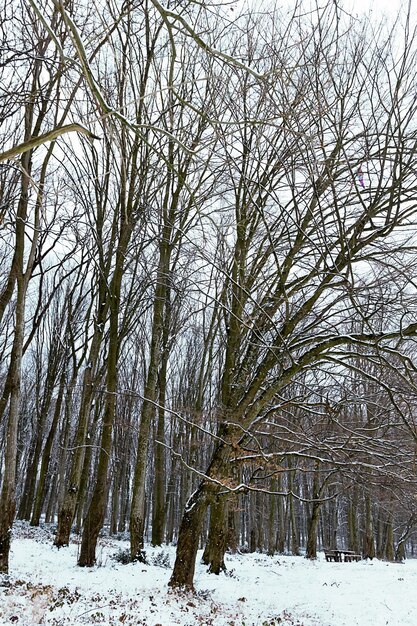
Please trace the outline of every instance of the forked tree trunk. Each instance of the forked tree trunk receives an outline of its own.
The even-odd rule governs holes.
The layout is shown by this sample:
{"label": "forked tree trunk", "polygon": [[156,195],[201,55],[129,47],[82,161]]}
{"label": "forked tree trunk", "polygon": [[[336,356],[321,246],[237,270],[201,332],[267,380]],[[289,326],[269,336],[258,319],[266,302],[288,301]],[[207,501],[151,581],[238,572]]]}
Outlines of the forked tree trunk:
{"label": "forked tree trunk", "polygon": [[179,531],[175,564],[171,578],[168,584],[173,588],[179,588],[187,590],[193,590],[193,583],[196,558],[203,519],[209,503],[210,487],[205,481],[202,481],[197,489],[188,500],[181,522]]}
{"label": "forked tree trunk", "polygon": [[[230,476],[230,449],[228,444],[220,443],[214,452],[207,473],[207,479],[203,480],[188,501],[181,522],[178,537],[176,558],[172,575],[168,585],[175,588],[193,589],[193,580],[195,568],[195,563],[203,521],[208,505],[212,503],[219,489],[218,481],[228,480]],[[233,441],[233,435],[237,438],[240,434],[233,431],[233,427],[229,425],[221,425],[219,429],[219,436],[224,440]],[[211,482],[209,478],[213,479],[217,482]]]}
{"label": "forked tree trunk", "polygon": [[111,451],[112,433],[116,400],[115,396],[116,388],[115,381],[107,386],[108,393],[105,412],[103,419],[103,426],[100,445],[100,449],[96,480],[91,501],[84,521],[80,553],[78,561],[78,566],[93,566],[95,562],[96,547],[99,534],[103,526],[105,515],[107,501],[108,485],[107,477],[108,473],[109,459]]}

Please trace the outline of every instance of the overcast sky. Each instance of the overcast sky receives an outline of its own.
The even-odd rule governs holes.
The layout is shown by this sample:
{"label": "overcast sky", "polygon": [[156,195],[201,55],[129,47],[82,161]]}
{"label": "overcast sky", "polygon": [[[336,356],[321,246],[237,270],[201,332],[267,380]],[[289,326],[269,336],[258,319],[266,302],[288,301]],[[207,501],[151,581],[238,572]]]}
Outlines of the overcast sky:
{"label": "overcast sky", "polygon": [[[372,10],[380,15],[383,13],[397,13],[400,8],[407,8],[409,0],[336,0],[338,5],[348,10],[351,9],[356,12],[360,12]],[[241,2],[255,6],[269,4],[263,0],[241,0]],[[295,0],[277,0],[277,4],[294,6]],[[417,3],[417,0],[411,0],[412,7],[416,7]],[[326,0],[322,2],[317,4],[324,4]]]}
{"label": "overcast sky", "polygon": [[[393,12],[397,13],[400,8],[406,9],[408,5],[408,0],[338,0],[338,2],[341,6],[346,5],[351,5],[358,11],[368,10],[370,9],[379,13],[386,12],[390,13]],[[412,0],[412,5],[416,4],[416,0]]]}

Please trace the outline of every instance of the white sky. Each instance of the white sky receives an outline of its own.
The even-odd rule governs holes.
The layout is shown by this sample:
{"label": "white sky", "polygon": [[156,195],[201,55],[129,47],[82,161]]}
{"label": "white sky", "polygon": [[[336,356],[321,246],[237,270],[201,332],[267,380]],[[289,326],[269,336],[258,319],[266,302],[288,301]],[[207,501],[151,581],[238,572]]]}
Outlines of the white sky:
{"label": "white sky", "polygon": [[[382,13],[397,13],[399,9],[407,10],[408,5],[408,0],[338,0],[339,6],[350,5],[358,12],[371,10],[379,15]],[[415,8],[416,4],[416,0],[411,0],[411,6]]]}
{"label": "white sky", "polygon": [[[397,13],[400,8],[404,10],[407,8],[409,0],[335,0],[339,6],[355,13],[366,12],[370,10],[377,13],[380,18],[382,13]],[[263,0],[240,0],[240,2],[248,4],[254,7],[269,4]],[[295,0],[276,0],[278,5],[287,5],[294,6]],[[411,0],[412,10],[414,7],[414,12],[417,5],[417,0]],[[326,0],[322,2],[318,1],[317,4],[324,4]]]}

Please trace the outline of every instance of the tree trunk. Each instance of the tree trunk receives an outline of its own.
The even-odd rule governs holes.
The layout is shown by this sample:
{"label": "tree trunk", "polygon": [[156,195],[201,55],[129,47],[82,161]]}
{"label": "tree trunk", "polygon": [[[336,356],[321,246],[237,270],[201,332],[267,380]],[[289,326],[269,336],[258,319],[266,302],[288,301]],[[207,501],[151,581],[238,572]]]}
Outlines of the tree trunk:
{"label": "tree trunk", "polygon": [[238,496],[235,494],[228,498],[228,504],[227,508],[228,512],[227,517],[227,535],[226,548],[230,550],[232,553],[236,553],[238,548],[238,531],[236,523],[236,516],[237,502]]}
{"label": "tree trunk", "polygon": [[288,462],[289,467],[288,482],[288,487],[289,491],[288,500],[289,517],[290,533],[291,550],[292,554],[298,556],[299,554],[299,549],[298,530],[295,509],[294,502],[294,498],[292,494],[294,489],[294,473],[293,468],[292,461],[290,458]]}
{"label": "tree trunk", "polygon": [[[115,400],[116,381],[111,380],[112,376],[109,376],[108,385],[107,389],[109,393],[107,397],[105,413],[103,419],[103,424],[96,480],[92,497],[85,520],[84,519],[81,547],[78,561],[78,565],[82,567],[86,566],[91,567],[95,562],[95,557],[97,541],[100,532],[104,522],[107,501],[108,485],[108,473],[109,459],[111,451],[112,431],[115,409]],[[113,376],[116,372],[111,372]]]}
{"label": "tree trunk", "polygon": [[11,532],[16,508],[15,496],[16,482],[16,471],[17,439],[20,401],[21,367],[24,332],[24,315],[27,282],[22,275],[18,279],[18,286],[15,319],[15,331],[10,363],[11,373],[11,388],[9,414],[7,424],[4,463],[3,482],[1,494],[0,519],[0,573],[8,573]]}
{"label": "tree trunk", "polygon": [[123,470],[121,473],[122,478],[122,482],[120,496],[120,511],[117,530],[120,532],[124,532],[126,529],[129,516],[129,499],[130,475],[131,473],[130,464],[128,461],[127,455],[124,455],[123,464]]}
{"label": "tree trunk", "polygon": [[394,547],[393,517],[392,512],[388,512],[388,518],[386,524],[385,544],[385,548],[384,555],[386,560],[390,561],[394,561],[395,554]]}
{"label": "tree trunk", "polygon": [[363,554],[364,558],[368,558],[373,559],[375,556],[375,550],[374,533],[372,511],[371,499],[369,494],[365,494],[365,522],[364,533],[363,550]]}
{"label": "tree trunk", "polygon": [[51,486],[50,484],[48,500],[46,508],[45,517],[45,523],[53,523],[55,515],[56,510],[56,506],[58,499],[57,495],[58,493],[58,474],[54,473],[52,477]]}
{"label": "tree trunk", "polygon": [[385,541],[384,533],[385,527],[385,521],[383,512],[379,506],[378,508],[378,513],[376,525],[376,558],[382,559],[384,555]]}
{"label": "tree trunk", "polygon": [[121,480],[119,462],[118,462],[114,473],[112,487],[111,505],[110,528],[110,535],[116,535],[117,533],[119,515],[120,501],[120,496]]}
{"label": "tree trunk", "polygon": [[[271,495],[269,501],[269,506],[268,529],[268,539],[267,554],[272,557],[275,553],[277,540],[276,525],[276,495]],[[277,491],[277,483],[276,478],[272,478],[270,488],[272,492]]]}
{"label": "tree trunk", "polygon": [[[56,350],[56,346],[52,346],[49,356],[46,379],[44,387],[42,400],[37,410],[36,428],[33,436],[34,440],[33,453],[28,466],[24,491],[21,503],[19,509],[19,518],[30,521],[33,507],[36,502],[36,485],[38,473],[38,469],[41,462],[41,457],[46,458],[42,454],[42,448],[44,437],[45,426],[52,399],[53,390],[56,384],[57,372],[59,358]],[[40,363],[37,367],[41,368]]]}
{"label": "tree trunk", "polygon": [[101,408],[100,403],[96,402],[94,409],[94,415],[91,422],[88,427],[88,433],[86,441],[90,442],[85,449],[81,474],[79,482],[77,506],[75,512],[75,531],[77,534],[81,531],[83,518],[88,502],[88,491],[91,475],[94,475],[92,468],[94,437],[93,433],[97,430],[101,413]]}
{"label": "tree trunk", "polygon": [[[278,553],[284,553],[285,549],[285,545],[286,527],[285,519],[286,515],[285,508],[284,496],[278,496],[278,517],[277,524],[278,522],[277,539],[277,546],[276,546]],[[283,488],[282,473],[279,473],[277,481],[277,491],[282,492]]]}
{"label": "tree trunk", "polygon": [[167,487],[165,507],[166,511],[165,516],[167,520],[166,531],[166,540],[168,544],[172,543],[174,538],[175,522],[176,514],[177,490],[176,488],[177,482],[175,473],[177,465],[173,458],[170,475]]}
{"label": "tree trunk", "polygon": [[318,470],[319,472],[319,462],[316,462],[316,465],[313,480],[313,497],[312,510],[308,526],[308,532],[306,550],[306,557],[314,560],[317,556],[317,531],[320,518],[321,500],[320,502],[321,491],[319,485]]}
{"label": "tree trunk", "polygon": [[227,501],[225,496],[216,496],[211,504],[210,511],[210,525],[208,538],[202,559],[203,563],[209,566],[208,571],[217,575],[226,570],[224,561],[224,557],[227,546]]}
{"label": "tree trunk", "polygon": [[405,546],[406,542],[403,538],[398,542],[395,554],[395,561],[398,562],[403,562],[405,559]]}
{"label": "tree trunk", "polygon": [[48,471],[50,458],[52,447],[59,421],[61,410],[66,376],[64,370],[61,375],[60,385],[54,411],[53,419],[43,452],[39,479],[37,487],[31,521],[31,526],[38,526],[39,524],[41,513],[45,495],[45,484]]}
{"label": "tree trunk", "polygon": [[158,372],[160,365],[163,343],[165,318],[164,313],[169,292],[169,284],[170,248],[169,244],[170,236],[170,229],[167,225],[163,230],[163,234],[159,250],[159,259],[157,277],[157,283],[155,291],[150,356],[139,429],[137,457],[134,477],[130,518],[131,555],[132,559],[139,557],[143,549],[144,541],[145,517],[145,502],[146,496],[145,485],[149,443],[152,420],[155,413],[155,407],[158,397]]}
{"label": "tree trunk", "polygon": [[[176,558],[172,575],[169,583],[170,587],[192,589],[196,555],[204,516],[208,506],[216,495],[219,489],[218,481],[230,478],[230,453],[234,447],[221,442],[217,447],[214,452],[206,474],[208,478],[203,480],[188,501],[182,519],[179,531]],[[229,424],[221,424],[218,433],[220,438],[232,442],[240,437],[240,431]],[[215,483],[210,481],[210,478],[216,479]]]}
{"label": "tree trunk", "polygon": [[58,492],[57,496],[58,514],[64,500],[65,494],[65,483],[67,459],[67,451],[69,443],[71,425],[71,421],[73,401],[73,394],[76,381],[76,375],[73,373],[69,384],[66,393],[64,411],[64,419],[59,436],[60,448],[58,459],[58,465],[57,469],[58,479]]}
{"label": "tree trunk", "polygon": [[178,538],[176,558],[172,575],[168,586],[175,588],[182,588],[186,590],[193,590],[193,582],[196,558],[203,519],[205,513],[209,502],[209,494],[210,486],[203,480],[199,487],[189,499],[186,506],[181,522]]}
{"label": "tree trunk", "polygon": [[124,256],[128,238],[123,237],[123,245],[119,248],[112,282],[109,288],[110,310],[109,344],[107,362],[106,395],[97,472],[96,480],[91,501],[84,523],[80,552],[78,562],[78,566],[92,566],[95,562],[95,555],[98,536],[104,522],[108,489],[108,472],[112,443],[112,437],[116,406],[116,399],[118,375],[117,369],[119,349],[119,307],[124,261]]}
{"label": "tree trunk", "polygon": [[164,539],[165,521],[165,448],[160,442],[165,443],[165,409],[166,383],[168,356],[166,347],[167,343],[167,337],[168,325],[166,320],[164,330],[164,348],[159,378],[159,401],[156,438],[154,457],[154,476],[153,503],[152,528],[152,545],[157,546],[161,545]]}
{"label": "tree trunk", "polygon": [[70,472],[65,489],[63,499],[60,505],[58,516],[58,523],[57,532],[54,541],[54,545],[58,547],[67,546],[69,543],[71,528],[79,501],[79,490],[82,473],[85,451],[85,446],[88,422],[95,380],[93,373],[98,357],[99,349],[102,338],[102,331],[100,326],[95,331],[90,352],[90,357],[89,362],[84,371],[83,382],[82,396],[78,419],[77,428],[73,445],[73,452]]}
{"label": "tree trunk", "polygon": [[[10,403],[6,431],[6,438],[4,458],[3,481],[0,499],[0,573],[8,573],[11,532],[16,508],[15,494],[16,486],[16,469],[18,425],[20,404],[21,371],[25,325],[25,305],[28,285],[33,269],[40,228],[40,214],[43,198],[42,191],[48,162],[52,152],[50,148],[43,163],[35,208],[32,241],[26,265],[26,270],[24,270],[24,260],[28,195],[31,167],[31,151],[22,156],[22,188],[18,208],[15,235],[15,273],[17,288],[14,335],[9,367]],[[26,139],[30,137],[34,106],[32,101],[28,106],[26,117]],[[37,63],[35,75],[41,69]],[[37,81],[34,77],[34,86]]]}
{"label": "tree trunk", "polygon": [[348,545],[350,550],[356,553],[359,553],[358,531],[357,524],[358,498],[357,491],[355,488],[353,491],[352,497],[349,501],[348,506]]}

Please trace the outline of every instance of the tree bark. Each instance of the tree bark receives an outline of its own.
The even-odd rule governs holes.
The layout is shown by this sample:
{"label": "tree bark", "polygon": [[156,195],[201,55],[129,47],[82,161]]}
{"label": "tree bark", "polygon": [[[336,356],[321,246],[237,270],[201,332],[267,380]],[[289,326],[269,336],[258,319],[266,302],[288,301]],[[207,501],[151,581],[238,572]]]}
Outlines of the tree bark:
{"label": "tree bark", "polygon": [[166,304],[169,293],[169,280],[171,248],[169,244],[171,228],[167,226],[163,230],[163,234],[159,250],[159,258],[154,303],[150,357],[139,429],[137,457],[133,485],[130,518],[131,555],[132,559],[140,557],[144,544],[145,514],[145,504],[146,498],[145,483],[151,425],[155,412],[155,407],[158,397],[158,371],[160,366],[163,343]]}
{"label": "tree bark", "polygon": [[167,376],[168,355],[167,346],[168,324],[166,319],[164,327],[164,348],[163,352],[159,378],[159,405],[158,410],[156,439],[154,456],[155,476],[154,480],[153,499],[152,532],[152,545],[157,546],[162,544],[164,539],[165,521],[165,456],[166,454],[164,446],[160,442],[165,443],[165,407]]}
{"label": "tree bark", "polygon": [[203,480],[197,489],[188,500],[181,522],[178,538],[176,558],[172,575],[168,585],[173,588],[179,588],[187,590],[193,590],[193,582],[196,558],[203,519],[205,513],[209,502],[210,490],[210,485]]}
{"label": "tree bark", "polygon": [[348,541],[349,549],[355,553],[359,553],[359,548],[358,533],[357,522],[358,500],[358,495],[355,487],[352,494],[352,498],[349,500],[348,507]]}
{"label": "tree bark", "polygon": [[11,532],[16,508],[15,496],[16,484],[16,471],[17,439],[20,399],[21,367],[24,333],[24,314],[27,283],[23,276],[18,276],[18,286],[15,319],[15,332],[10,362],[11,374],[11,384],[10,405],[7,425],[3,480],[1,495],[0,518],[0,573],[8,573]]}
{"label": "tree bark", "polygon": [[203,564],[210,566],[207,568],[209,572],[217,575],[226,570],[224,559],[225,552],[227,548],[227,507],[227,501],[225,496],[218,495],[212,501],[210,509],[210,523],[208,539],[206,545],[202,559]]}
{"label": "tree bark", "polygon": [[122,222],[119,247],[117,251],[115,268],[112,281],[109,287],[110,315],[109,338],[109,344],[107,362],[106,389],[106,395],[96,480],[91,500],[84,524],[80,552],[78,562],[78,566],[92,566],[95,562],[95,555],[98,536],[103,525],[107,503],[108,483],[108,472],[112,443],[112,437],[116,406],[116,399],[118,375],[117,369],[119,350],[119,317],[120,297],[125,254],[131,231],[123,216]]}
{"label": "tree bark", "polygon": [[[9,566],[10,538],[16,507],[15,495],[16,491],[16,467],[18,426],[21,389],[21,372],[25,326],[25,309],[27,289],[35,261],[35,255],[39,237],[40,223],[40,212],[43,200],[43,188],[48,162],[52,153],[51,148],[43,162],[35,207],[32,241],[26,265],[24,270],[24,259],[28,197],[31,167],[31,153],[27,152],[22,158],[22,188],[19,202],[15,232],[15,252],[16,264],[15,268],[17,288],[14,335],[9,367],[10,400],[9,413],[7,422],[2,491],[0,497],[0,573],[7,573]],[[33,118],[34,106],[31,102],[26,113],[26,137],[30,136]],[[35,88],[40,65],[36,64],[33,86]]]}
{"label": "tree bark", "polygon": [[[277,532],[277,549],[278,553],[284,553],[285,549],[286,525],[286,514],[284,496],[278,495],[278,518],[277,523],[278,527]],[[282,492],[283,488],[282,473],[279,473],[277,480],[277,488],[279,492]]]}
{"label": "tree bark", "polygon": [[365,496],[365,525],[364,529],[363,550],[363,554],[364,558],[368,558],[373,559],[375,555],[374,528],[373,527],[372,504],[370,495],[367,493]]}
{"label": "tree bark", "polygon": [[317,461],[313,479],[313,497],[312,510],[308,525],[308,530],[306,550],[306,557],[314,560],[317,556],[317,533],[320,516],[321,503],[320,500],[321,491],[319,485],[318,471],[319,469],[319,464]]}
{"label": "tree bark", "polygon": [[[42,449],[44,438],[44,431],[52,399],[53,391],[57,381],[58,370],[60,358],[55,345],[51,345],[47,368],[46,378],[44,387],[42,391],[42,400],[37,408],[37,412],[36,427],[33,436],[34,441],[32,454],[27,471],[24,491],[18,514],[21,519],[30,520],[34,504],[36,501],[36,483],[38,474],[38,470],[42,457]],[[38,368],[43,367],[38,362]]]}
{"label": "tree bark", "polygon": [[384,556],[387,561],[394,561],[395,556],[394,543],[393,518],[392,512],[390,510],[388,513],[388,518],[386,524],[385,543],[385,547]]}
{"label": "tree bark", "polygon": [[[211,504],[218,492],[219,488],[218,482],[211,482],[210,477],[216,481],[227,481],[230,477],[231,468],[230,463],[230,446],[226,443],[219,443],[215,450],[206,474],[207,478],[203,480],[187,502],[180,526],[177,547],[176,558],[172,575],[168,585],[174,588],[180,588],[193,589],[193,579],[195,568],[195,562],[201,530],[205,513],[209,504]],[[231,425],[221,424],[219,430],[219,434],[222,439],[232,441],[240,436],[240,431]]]}
{"label": "tree bark", "polygon": [[57,429],[61,412],[66,376],[65,369],[61,375],[61,379],[52,422],[45,445],[43,452],[39,478],[35,498],[34,506],[30,523],[33,526],[38,526],[39,524],[43,504],[45,496],[45,484],[49,466],[51,452],[53,443]]}
{"label": "tree bark", "polygon": [[71,528],[79,502],[79,491],[85,452],[85,446],[88,422],[93,394],[93,390],[95,379],[93,372],[95,368],[102,337],[102,328],[95,330],[90,353],[90,359],[84,371],[83,381],[82,396],[78,419],[77,428],[73,444],[73,453],[71,463],[71,468],[58,514],[58,523],[57,532],[54,541],[54,545],[58,547],[68,546],[69,542]]}

